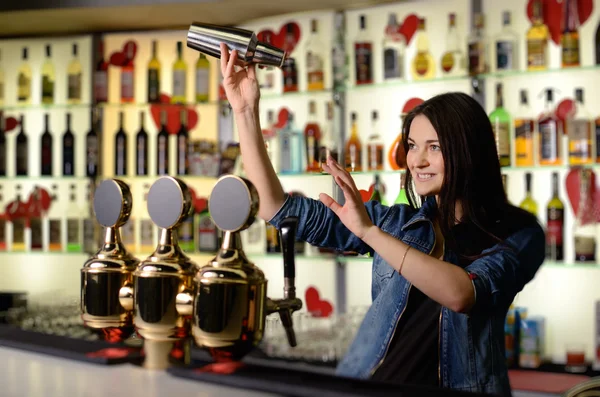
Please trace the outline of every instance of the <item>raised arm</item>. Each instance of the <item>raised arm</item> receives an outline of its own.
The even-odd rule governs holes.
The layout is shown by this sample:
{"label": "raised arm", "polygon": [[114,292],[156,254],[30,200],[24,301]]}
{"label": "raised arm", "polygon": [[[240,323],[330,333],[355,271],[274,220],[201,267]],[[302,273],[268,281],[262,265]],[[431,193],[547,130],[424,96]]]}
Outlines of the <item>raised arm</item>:
{"label": "raised arm", "polygon": [[286,199],[283,189],[269,158],[265,146],[259,120],[258,106],[260,95],[254,64],[236,71],[235,64],[238,55],[235,49],[230,55],[227,46],[221,43],[221,71],[223,75],[223,85],[229,102],[232,108],[238,129],[240,146],[243,160],[244,168],[247,177],[254,185],[258,192],[260,201],[259,216],[266,221],[272,218],[281,207]]}

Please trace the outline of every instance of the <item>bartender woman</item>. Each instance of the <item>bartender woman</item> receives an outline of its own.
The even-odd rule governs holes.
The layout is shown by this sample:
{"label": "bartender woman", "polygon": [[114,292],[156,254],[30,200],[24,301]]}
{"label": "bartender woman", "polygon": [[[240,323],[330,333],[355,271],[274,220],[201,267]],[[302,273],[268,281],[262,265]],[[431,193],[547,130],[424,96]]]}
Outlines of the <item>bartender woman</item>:
{"label": "bartender woman", "polygon": [[345,202],[342,206],[324,192],[317,200],[285,194],[268,157],[261,131],[258,108],[260,95],[254,64],[244,68],[234,67],[238,53],[221,44],[221,70],[224,78],[223,85],[237,124],[242,156],[247,177],[256,187],[260,200],[259,216],[276,227],[288,216],[299,217],[298,237],[316,246],[373,255],[372,303],[351,345],[336,371],[341,376],[440,387],[510,396],[511,392],[505,360],[504,339],[504,322],[507,311],[515,296],[534,276],[544,259],[545,235],[535,217],[509,204],[504,191],[493,132],[486,113],[475,100],[463,93],[442,94],[427,100],[409,113],[403,126],[403,141],[408,169],[406,182],[409,205],[384,206],[374,201],[363,204],[360,194],[350,174],[331,157],[323,167],[335,180],[344,193]]}

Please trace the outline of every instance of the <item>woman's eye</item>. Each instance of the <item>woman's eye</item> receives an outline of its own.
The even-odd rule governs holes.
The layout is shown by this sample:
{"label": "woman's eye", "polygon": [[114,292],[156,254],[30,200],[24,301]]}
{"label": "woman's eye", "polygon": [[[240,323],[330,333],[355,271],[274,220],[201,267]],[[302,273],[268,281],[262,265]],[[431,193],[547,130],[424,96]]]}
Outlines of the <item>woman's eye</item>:
{"label": "woman's eye", "polygon": [[431,145],[430,147],[431,149],[436,151],[440,150],[440,146],[438,145]]}
{"label": "woman's eye", "polygon": [[411,143],[409,143],[408,146],[409,150],[410,150],[414,149],[415,145]]}

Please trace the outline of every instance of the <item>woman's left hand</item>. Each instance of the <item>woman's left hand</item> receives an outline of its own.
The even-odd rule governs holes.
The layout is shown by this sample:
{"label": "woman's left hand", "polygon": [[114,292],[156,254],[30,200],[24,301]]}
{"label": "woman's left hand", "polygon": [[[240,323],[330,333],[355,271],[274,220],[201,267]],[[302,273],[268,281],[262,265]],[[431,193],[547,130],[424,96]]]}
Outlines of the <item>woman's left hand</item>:
{"label": "woman's left hand", "polygon": [[352,177],[344,168],[331,157],[328,157],[326,164],[323,164],[323,169],[331,175],[344,193],[345,201],[343,207],[330,196],[322,192],[319,197],[320,201],[328,207],[339,217],[342,222],[353,234],[362,239],[370,228],[374,226],[367,212],[360,193],[356,186]]}

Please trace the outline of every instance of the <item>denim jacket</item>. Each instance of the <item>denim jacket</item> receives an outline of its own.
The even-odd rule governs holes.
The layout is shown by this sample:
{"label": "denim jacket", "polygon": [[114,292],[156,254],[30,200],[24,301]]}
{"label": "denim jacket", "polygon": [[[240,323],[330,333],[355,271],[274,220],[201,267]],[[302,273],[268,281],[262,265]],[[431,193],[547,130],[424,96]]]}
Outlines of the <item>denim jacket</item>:
{"label": "denim jacket", "polygon": [[[539,224],[535,222],[508,237],[506,241],[513,249],[503,249],[473,261],[464,270],[470,275],[475,291],[475,304],[468,314],[457,313],[443,306],[440,314],[438,375],[440,387],[510,396],[511,392],[505,360],[504,335],[504,324],[507,311],[515,296],[534,276],[544,259],[545,234]],[[299,217],[297,238],[316,246],[372,254],[372,303],[359,328],[354,340],[336,370],[338,376],[368,379],[383,361],[400,317],[406,306],[411,284],[382,259],[374,250],[348,230],[334,213],[319,201],[309,198],[288,196],[284,204],[269,222],[278,229],[282,220],[289,216]],[[384,206],[374,201],[366,202],[366,208],[372,222],[382,230],[418,250],[430,254],[435,244],[435,234],[432,221],[436,205],[434,198],[428,198],[420,209],[414,209],[407,205]],[[458,264],[458,256],[448,250],[444,255],[445,262]],[[496,246],[484,251],[491,252]]]}

